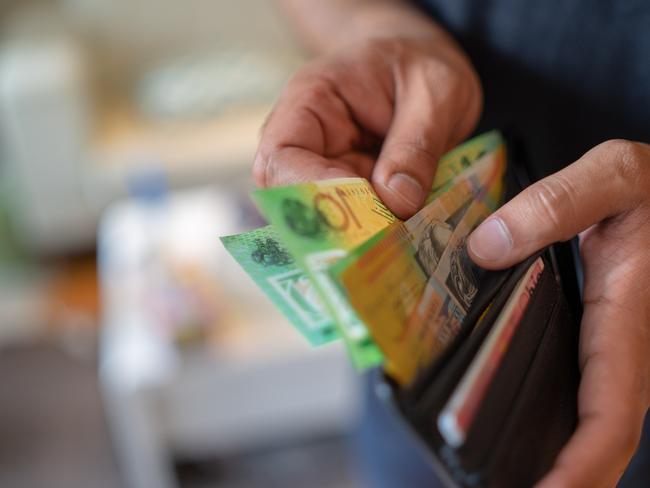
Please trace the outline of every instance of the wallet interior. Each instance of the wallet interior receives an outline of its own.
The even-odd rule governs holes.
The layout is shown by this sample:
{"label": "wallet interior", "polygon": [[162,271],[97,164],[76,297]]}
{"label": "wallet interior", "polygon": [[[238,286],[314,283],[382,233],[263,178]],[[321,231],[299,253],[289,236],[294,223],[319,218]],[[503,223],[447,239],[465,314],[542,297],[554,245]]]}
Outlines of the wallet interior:
{"label": "wallet interior", "polygon": [[[531,486],[549,470],[561,448],[573,433],[577,424],[577,392],[580,377],[578,359],[580,299],[573,267],[571,243],[562,243],[550,247],[510,269],[496,272],[481,272],[479,290],[458,334],[436,361],[420,372],[414,383],[406,389],[392,388],[393,396],[401,417],[406,419],[414,434],[429,452],[432,461],[442,480],[451,486]],[[544,260],[544,268],[515,332],[483,397],[462,445],[456,448],[447,443],[437,428],[438,416],[477,354],[518,282],[538,257]]]}

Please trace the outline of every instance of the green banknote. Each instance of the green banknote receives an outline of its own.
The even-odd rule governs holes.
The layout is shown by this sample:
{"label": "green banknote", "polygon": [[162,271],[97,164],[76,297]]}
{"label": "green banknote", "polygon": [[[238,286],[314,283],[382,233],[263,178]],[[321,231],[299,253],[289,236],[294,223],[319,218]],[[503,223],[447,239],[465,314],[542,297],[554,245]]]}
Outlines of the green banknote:
{"label": "green banknote", "polygon": [[338,337],[338,333],[332,321],[311,281],[301,267],[297,265],[295,259],[281,243],[276,233],[270,225],[242,234],[221,237],[221,241],[233,257],[288,319],[312,345],[324,344]]}
{"label": "green banknote", "polygon": [[[356,254],[362,252],[360,245],[398,219],[381,202],[367,181],[360,178],[333,180],[260,190],[254,193],[253,198],[271,226],[244,234],[225,238],[224,244],[273,301],[312,344],[320,344],[337,337],[337,329],[346,341],[353,363],[360,368],[369,367],[383,362],[382,355],[364,324],[350,305],[341,288],[328,271],[330,267],[346,256],[354,249]],[[436,198],[451,188],[453,180],[476,160],[502,144],[502,136],[497,132],[488,132],[465,143],[441,158],[427,203]],[[254,251],[256,242],[266,242],[266,235],[254,235],[263,231],[279,244],[282,243],[294,261],[291,265],[296,277],[300,276],[293,294],[280,293],[275,282],[269,282],[267,277],[279,270],[265,267],[247,257]],[[314,311],[318,311],[320,320],[304,319],[312,316]],[[313,285],[307,292],[305,287],[307,282]],[[301,299],[295,301],[296,291]]]}
{"label": "green banknote", "polygon": [[367,180],[360,178],[344,178],[305,183],[286,187],[268,188],[254,192],[253,199],[297,262],[306,272],[316,288],[346,343],[353,362],[359,369],[381,364],[383,357],[363,324],[327,271],[332,264],[346,256],[347,252],[371,237],[377,232],[397,219],[379,199]]}

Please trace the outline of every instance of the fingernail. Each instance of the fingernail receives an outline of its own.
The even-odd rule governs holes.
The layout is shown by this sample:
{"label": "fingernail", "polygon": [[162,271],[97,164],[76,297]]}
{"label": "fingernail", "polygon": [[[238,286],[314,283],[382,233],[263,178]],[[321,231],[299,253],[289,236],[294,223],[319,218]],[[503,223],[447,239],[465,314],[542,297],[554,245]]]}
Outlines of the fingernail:
{"label": "fingernail", "polygon": [[413,207],[415,208],[419,207],[424,199],[424,193],[422,188],[418,181],[409,175],[402,173],[395,173],[388,180],[386,187],[398,195]]}
{"label": "fingernail", "polygon": [[491,217],[482,223],[472,234],[469,239],[468,246],[473,254],[484,261],[497,261],[506,257],[512,248],[513,244],[511,235],[505,223],[499,217]]}

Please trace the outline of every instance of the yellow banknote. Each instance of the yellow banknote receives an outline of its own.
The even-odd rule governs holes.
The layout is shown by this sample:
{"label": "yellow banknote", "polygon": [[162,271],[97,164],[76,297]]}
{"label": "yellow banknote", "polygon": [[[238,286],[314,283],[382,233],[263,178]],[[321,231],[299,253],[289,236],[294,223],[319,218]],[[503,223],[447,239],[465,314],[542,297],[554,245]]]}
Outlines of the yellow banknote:
{"label": "yellow banknote", "polygon": [[421,297],[408,320],[404,335],[405,348],[408,352],[404,357],[399,373],[400,380],[410,384],[418,370],[432,362],[444,349],[458,332],[462,322],[478,290],[478,279],[475,266],[466,253],[465,241],[470,232],[489,215],[490,210],[482,200],[475,200],[469,207],[453,233],[433,275],[429,277]]}
{"label": "yellow banknote", "polygon": [[338,278],[347,292],[347,298],[371,332],[373,338],[383,352],[386,359],[385,367],[395,377],[404,362],[396,356],[407,349],[401,342],[400,338],[403,334],[402,327],[406,324],[421,296],[428,279],[444,249],[429,239],[429,235],[448,235],[452,228],[448,222],[471,202],[473,197],[473,184],[466,180],[461,180],[447,192],[424,208],[407,222],[396,222],[384,232],[382,238],[377,241],[341,273]]}
{"label": "yellow banknote", "polygon": [[310,182],[291,186],[270,188],[257,191],[252,195],[260,210],[270,223],[300,267],[304,269],[317,290],[326,308],[347,344],[354,363],[361,368],[379,364],[383,358],[364,325],[339,288],[332,280],[327,271],[330,266],[345,256],[351,250],[397,219],[379,199],[367,180],[360,178],[346,178]]}
{"label": "yellow banknote", "polygon": [[[363,253],[344,268],[337,270],[339,279],[346,291],[349,301],[367,326],[386,358],[385,368],[390,375],[403,384],[409,383],[425,361],[431,358],[423,354],[424,350],[440,351],[436,342],[447,343],[439,339],[453,336],[464,316],[465,307],[459,305],[458,286],[451,293],[447,286],[463,283],[440,278],[455,257],[450,248],[458,249],[471,228],[497,207],[503,187],[502,178],[505,165],[505,152],[499,148],[484,157],[454,179],[454,185],[406,222],[396,222],[369,246],[364,246]],[[426,287],[427,301],[421,303]]]}

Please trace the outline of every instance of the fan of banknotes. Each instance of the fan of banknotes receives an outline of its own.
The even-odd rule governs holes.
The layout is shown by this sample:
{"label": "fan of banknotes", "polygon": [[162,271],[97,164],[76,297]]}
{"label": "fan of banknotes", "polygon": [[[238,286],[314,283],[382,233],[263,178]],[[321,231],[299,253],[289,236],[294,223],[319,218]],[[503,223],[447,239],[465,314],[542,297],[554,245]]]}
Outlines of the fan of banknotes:
{"label": "fan of banknotes", "polygon": [[221,238],[225,247],[302,335],[314,346],[343,339],[353,363],[359,370],[383,364],[386,373],[401,385],[409,385],[420,370],[434,360],[457,333],[477,291],[477,277],[465,249],[465,238],[483,219],[497,208],[503,197],[503,179],[506,163],[505,146],[500,132],[489,132],[462,144],[441,158],[430,193],[423,208],[407,221],[401,221],[382,203],[367,180],[360,178],[333,179],[257,190],[251,196],[270,225],[245,233]]}

